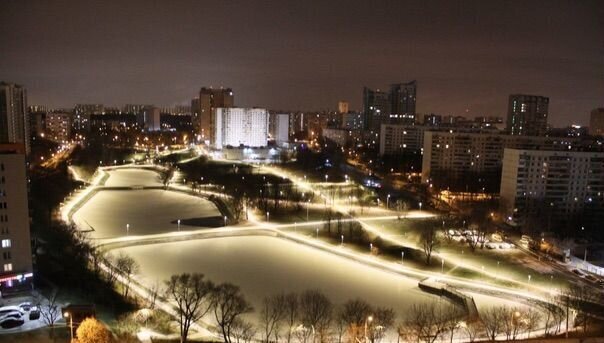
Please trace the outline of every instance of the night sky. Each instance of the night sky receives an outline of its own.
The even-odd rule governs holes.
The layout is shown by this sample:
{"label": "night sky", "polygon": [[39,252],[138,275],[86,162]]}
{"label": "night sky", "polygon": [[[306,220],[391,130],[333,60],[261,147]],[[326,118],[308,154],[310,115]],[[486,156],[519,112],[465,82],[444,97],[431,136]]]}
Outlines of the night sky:
{"label": "night sky", "polygon": [[550,123],[556,125],[587,124],[589,110],[604,105],[604,1],[430,1],[428,5],[421,1],[139,1],[46,1],[2,0],[0,4],[0,79],[19,83],[28,87],[30,104],[71,107],[76,103],[103,103],[110,106],[131,103],[149,103],[161,106],[188,103],[201,86],[228,86],[234,88],[236,105],[298,110],[336,109],[337,100],[348,100],[354,109],[360,109],[362,86],[384,88],[395,82],[418,80],[418,112],[475,116],[480,115],[505,115],[508,94],[525,93],[550,96]]}

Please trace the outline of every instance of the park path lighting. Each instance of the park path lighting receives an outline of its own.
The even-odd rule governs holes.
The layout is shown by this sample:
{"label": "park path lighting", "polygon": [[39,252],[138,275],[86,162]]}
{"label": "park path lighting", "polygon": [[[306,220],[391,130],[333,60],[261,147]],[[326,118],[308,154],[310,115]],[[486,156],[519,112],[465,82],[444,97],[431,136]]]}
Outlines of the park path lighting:
{"label": "park path lighting", "polygon": [[269,222],[270,220],[270,214],[267,210],[266,215],[266,221]]}
{"label": "park path lighting", "polygon": [[532,276],[529,274],[528,277],[528,281],[530,284]]}
{"label": "park path lighting", "polygon": [[389,209],[389,201],[391,196],[390,195],[389,193],[387,196],[387,202],[386,206],[387,204],[386,208]]}
{"label": "park path lighting", "polygon": [[66,312],[62,314],[65,318],[69,318],[70,337],[71,340],[69,341],[73,342],[74,341],[73,336],[73,316],[68,312]]}
{"label": "park path lighting", "polygon": [[180,224],[181,220],[179,218],[177,221],[177,228],[179,232],[180,230]]}
{"label": "park path lighting", "polygon": [[227,216],[224,216],[224,226],[227,226]]}
{"label": "park path lighting", "polygon": [[401,264],[404,264],[404,251],[401,251]]}
{"label": "park path lighting", "polygon": [[373,250],[373,244],[371,243],[369,244],[370,252],[370,254]]}
{"label": "park path lighting", "polygon": [[419,210],[421,213],[422,207],[422,202],[419,202]]}
{"label": "park path lighting", "polygon": [[126,232],[128,236],[129,234],[129,229],[130,225],[128,224],[126,224]]}
{"label": "park path lighting", "polygon": [[318,239],[319,232],[319,228],[317,226],[316,231],[316,238]]}
{"label": "park path lighting", "polygon": [[373,317],[371,315],[367,317],[365,322],[364,329],[365,342],[367,342],[369,341],[367,333],[368,322],[369,324],[373,321]]}
{"label": "park path lighting", "polygon": [[341,245],[343,245],[344,241],[344,235],[341,235]]}
{"label": "park path lighting", "polygon": [[325,174],[325,181],[327,184],[328,180],[328,176],[329,175]]}

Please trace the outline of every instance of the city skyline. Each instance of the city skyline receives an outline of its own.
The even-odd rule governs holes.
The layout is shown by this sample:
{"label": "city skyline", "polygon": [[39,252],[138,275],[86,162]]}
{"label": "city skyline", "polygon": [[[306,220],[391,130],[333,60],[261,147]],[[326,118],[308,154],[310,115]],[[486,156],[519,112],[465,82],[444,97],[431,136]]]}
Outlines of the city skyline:
{"label": "city skyline", "polygon": [[267,4],[225,3],[201,5],[197,2],[160,3],[146,7],[141,2],[95,4],[69,1],[54,3],[8,1],[1,15],[0,42],[7,52],[0,63],[0,73],[5,79],[28,87],[30,103],[61,107],[82,103],[126,104],[131,103],[153,103],[159,106],[187,104],[202,86],[229,87],[235,91],[239,106],[289,110],[335,110],[339,100],[349,101],[351,109],[361,110],[363,86],[377,88],[414,79],[418,81],[417,112],[474,116],[488,115],[506,117],[508,95],[519,93],[550,97],[550,123],[554,126],[588,123],[590,110],[602,106],[604,90],[602,37],[604,33],[602,5],[597,2],[533,2],[519,7],[515,4],[482,4],[477,2],[372,4],[358,3],[347,6],[337,1],[310,7],[291,3]]}

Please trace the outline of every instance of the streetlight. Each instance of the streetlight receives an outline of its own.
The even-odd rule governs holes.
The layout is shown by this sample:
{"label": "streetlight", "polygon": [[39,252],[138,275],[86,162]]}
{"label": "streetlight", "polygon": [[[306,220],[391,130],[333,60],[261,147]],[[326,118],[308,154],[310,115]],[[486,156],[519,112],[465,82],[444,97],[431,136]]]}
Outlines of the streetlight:
{"label": "streetlight", "polygon": [[370,250],[370,254],[372,252],[373,248],[373,244],[371,243],[369,244]]}
{"label": "streetlight", "polygon": [[309,213],[310,199],[307,200],[306,215],[306,220],[308,223],[309,217]]}
{"label": "streetlight", "polygon": [[328,180],[328,176],[326,173],[325,175],[325,180],[326,184]]}
{"label": "streetlight", "polygon": [[528,278],[528,279],[529,284],[531,280],[531,276],[529,273]]}
{"label": "streetlight", "polygon": [[224,216],[224,226],[227,226],[227,216]]}
{"label": "streetlight", "polygon": [[365,338],[365,342],[369,341],[368,340],[367,331],[367,326],[368,322],[371,323],[373,319],[372,315],[368,316],[365,322],[364,332]]}
{"label": "streetlight", "polygon": [[419,211],[421,211],[422,207],[422,202],[419,202]]}
{"label": "streetlight", "polygon": [[390,194],[388,194],[387,197],[387,204],[386,208],[389,209],[389,204]]}
{"label": "streetlight", "polygon": [[126,227],[127,235],[129,235],[129,226],[131,225],[127,224]]}
{"label": "streetlight", "polygon": [[401,264],[404,264],[404,251],[401,251]]}
{"label": "streetlight", "polygon": [[317,226],[316,231],[316,237],[318,240],[319,229]]}
{"label": "streetlight", "polygon": [[266,214],[267,222],[269,222],[270,216],[269,212],[267,210]]}
{"label": "streetlight", "polygon": [[179,232],[180,230],[180,224],[181,220],[179,218],[177,221],[177,226]]}
{"label": "streetlight", "polygon": [[70,329],[70,336],[71,340],[69,341],[73,341],[73,316],[68,312],[66,312],[62,315],[66,318],[69,318],[70,321],[69,325]]}
{"label": "streetlight", "polygon": [[343,246],[344,240],[344,235],[341,235],[341,243]]}

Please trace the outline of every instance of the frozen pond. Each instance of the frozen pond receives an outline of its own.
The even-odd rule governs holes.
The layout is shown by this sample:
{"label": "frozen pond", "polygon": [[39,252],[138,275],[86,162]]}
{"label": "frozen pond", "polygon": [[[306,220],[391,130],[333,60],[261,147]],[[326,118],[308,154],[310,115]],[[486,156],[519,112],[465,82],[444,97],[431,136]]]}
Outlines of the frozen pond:
{"label": "frozen pond", "polygon": [[[91,238],[109,238],[126,235],[126,225],[129,224],[129,235],[143,235],[169,232],[178,230],[177,220],[181,219],[180,230],[198,229],[200,227],[210,227],[222,225],[221,214],[213,203],[205,199],[173,191],[159,190],[129,190],[125,191],[113,190],[105,190],[97,193],[76,212],[73,217],[74,221],[79,224],[82,229],[90,226],[95,230],[91,234]],[[193,218],[197,226],[184,225],[192,221]]]}
{"label": "frozen pond", "polygon": [[159,173],[157,171],[135,168],[118,168],[120,169],[108,170],[109,177],[105,183],[105,186],[110,187],[115,187],[154,186],[163,186],[163,184]]}
{"label": "frozen pond", "polygon": [[[324,292],[335,304],[340,304],[349,299],[361,298],[375,305],[392,307],[402,318],[413,303],[439,299],[418,289],[418,281],[374,268],[322,251],[275,237],[263,237],[243,236],[167,243],[127,247],[114,250],[113,254],[125,253],[137,260],[141,267],[140,280],[149,285],[166,280],[173,274],[188,272],[196,272],[201,273],[214,282],[230,282],[239,286],[246,297],[258,310],[264,296],[283,292],[298,292],[315,288]],[[476,299],[481,307],[499,305],[508,302],[480,294]]]}

